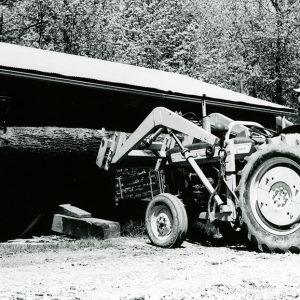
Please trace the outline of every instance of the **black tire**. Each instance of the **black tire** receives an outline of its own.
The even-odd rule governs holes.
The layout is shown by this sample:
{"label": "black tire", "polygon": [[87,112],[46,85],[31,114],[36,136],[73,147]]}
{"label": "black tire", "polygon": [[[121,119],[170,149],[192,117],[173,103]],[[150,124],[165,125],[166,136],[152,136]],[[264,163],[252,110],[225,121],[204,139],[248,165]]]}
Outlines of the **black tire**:
{"label": "black tire", "polygon": [[145,222],[148,236],[150,240],[154,245],[165,248],[172,248],[179,247],[185,239],[187,231],[188,225],[188,221],[186,211],[183,204],[176,196],[166,193],[157,196],[150,202],[147,208],[145,218]]}
{"label": "black tire", "polygon": [[248,233],[248,239],[257,246],[260,251],[273,252],[300,252],[300,200],[297,189],[300,189],[300,149],[297,147],[291,147],[283,143],[275,145],[269,145],[258,151],[249,158],[248,162],[243,170],[239,186],[240,204],[244,224]]}

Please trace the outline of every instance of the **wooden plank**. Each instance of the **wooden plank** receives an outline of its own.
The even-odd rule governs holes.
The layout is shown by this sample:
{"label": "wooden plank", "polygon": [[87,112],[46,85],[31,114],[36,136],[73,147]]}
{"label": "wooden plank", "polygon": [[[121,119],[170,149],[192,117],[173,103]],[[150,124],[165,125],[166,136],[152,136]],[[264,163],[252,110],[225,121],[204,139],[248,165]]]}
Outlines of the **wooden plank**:
{"label": "wooden plank", "polygon": [[[148,177],[144,176],[139,179],[139,181],[135,181],[127,183],[126,184],[121,182],[121,186],[123,190],[124,189],[131,187],[134,187],[140,185],[146,185],[144,184],[150,185],[149,175]],[[153,176],[150,177],[154,179],[152,184],[153,184],[157,183],[155,182],[156,178]]]}
{"label": "wooden plank", "polygon": [[88,212],[77,207],[73,206],[69,204],[61,204],[63,205],[59,205],[58,213],[64,215],[79,218],[89,218],[91,217],[91,213]]}
{"label": "wooden plank", "polygon": [[120,224],[117,222],[94,218],[76,218],[68,216],[61,215],[59,214],[55,214],[53,219],[52,226],[52,231],[72,236],[79,238],[88,238],[107,239],[121,236],[120,235]]}
{"label": "wooden plank", "polygon": [[[123,199],[139,199],[148,198],[152,198],[151,196],[151,192],[149,191],[147,192],[145,192],[135,193],[123,195]],[[161,192],[158,190],[154,190],[153,193],[154,196],[158,195]]]}
{"label": "wooden plank", "polygon": [[[122,174],[121,171],[119,172],[121,176],[122,184],[126,184],[131,182],[135,180],[139,180],[139,179],[144,177],[147,176],[147,172],[143,171],[142,172],[138,170],[134,172],[134,170],[130,170],[132,171],[130,172],[135,174],[133,175]],[[130,174],[129,171],[128,173]]]}

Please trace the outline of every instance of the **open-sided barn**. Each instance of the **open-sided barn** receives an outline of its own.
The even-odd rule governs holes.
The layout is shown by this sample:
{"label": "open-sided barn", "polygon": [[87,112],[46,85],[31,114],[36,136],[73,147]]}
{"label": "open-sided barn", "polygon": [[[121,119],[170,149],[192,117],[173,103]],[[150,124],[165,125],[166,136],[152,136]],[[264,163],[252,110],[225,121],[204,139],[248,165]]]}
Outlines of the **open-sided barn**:
{"label": "open-sided barn", "polygon": [[0,62],[1,94],[12,97],[15,109],[11,112],[9,119],[12,125],[27,126],[51,125],[56,126],[97,128],[102,127],[125,130],[138,125],[140,120],[155,106],[165,106],[175,110],[201,112],[201,102],[205,99],[208,111],[222,111],[226,114],[241,118],[256,120],[267,120],[269,115],[289,115],[293,113],[293,109],[258,99],[194,79],[187,76],[151,69],[67,54],[8,44],[0,43]]}

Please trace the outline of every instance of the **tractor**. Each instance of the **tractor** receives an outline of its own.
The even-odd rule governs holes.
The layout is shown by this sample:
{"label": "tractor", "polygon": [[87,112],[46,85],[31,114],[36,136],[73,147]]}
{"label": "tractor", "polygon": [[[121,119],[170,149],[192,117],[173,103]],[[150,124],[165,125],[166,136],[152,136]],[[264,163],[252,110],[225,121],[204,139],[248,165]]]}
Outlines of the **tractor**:
{"label": "tractor", "polygon": [[163,107],[156,107],[145,119],[132,134],[118,133],[101,141],[97,158],[97,165],[105,170],[126,167],[146,167],[163,173],[164,183],[160,194],[156,195],[148,204],[145,217],[146,228],[150,241],[157,246],[166,248],[179,247],[186,238],[188,229],[199,219],[216,224],[223,236],[230,237],[244,235],[259,251],[282,252],[300,252],[300,135],[298,125],[292,126],[276,132],[256,122],[246,121],[235,121],[219,113],[213,113],[199,119],[195,113],[184,114],[175,112]]}

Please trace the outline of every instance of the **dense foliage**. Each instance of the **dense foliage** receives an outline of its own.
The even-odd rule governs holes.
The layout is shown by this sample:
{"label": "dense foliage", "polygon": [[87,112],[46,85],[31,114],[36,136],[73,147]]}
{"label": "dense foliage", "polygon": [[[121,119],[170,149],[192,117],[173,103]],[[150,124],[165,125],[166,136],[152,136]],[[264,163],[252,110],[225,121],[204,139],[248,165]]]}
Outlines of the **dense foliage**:
{"label": "dense foliage", "polygon": [[0,1],[0,41],[52,50],[138,65],[185,74],[238,91],[274,102],[297,106],[297,96],[293,89],[300,86],[300,0],[174,0],[170,1],[154,0],[6,0]]}

